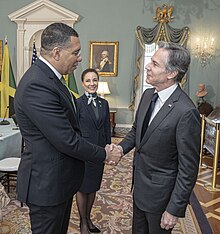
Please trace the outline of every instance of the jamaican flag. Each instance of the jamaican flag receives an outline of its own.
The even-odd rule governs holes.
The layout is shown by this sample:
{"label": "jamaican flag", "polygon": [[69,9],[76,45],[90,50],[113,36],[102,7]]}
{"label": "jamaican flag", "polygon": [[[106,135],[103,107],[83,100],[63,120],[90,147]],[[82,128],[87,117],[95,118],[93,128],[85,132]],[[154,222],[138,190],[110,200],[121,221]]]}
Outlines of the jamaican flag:
{"label": "jamaican flag", "polygon": [[74,95],[77,99],[79,96],[79,94],[75,78],[74,74],[69,74],[64,76],[66,83],[68,86],[70,90]]}
{"label": "jamaican flag", "polygon": [[[2,66],[1,76],[0,81],[0,117],[8,117],[14,114],[14,106],[13,104],[15,91],[16,89],[16,85],[12,68],[10,59],[8,45],[6,40],[4,47],[3,57]],[[7,108],[9,108],[9,111],[7,111]],[[6,112],[6,116],[5,114]]]}

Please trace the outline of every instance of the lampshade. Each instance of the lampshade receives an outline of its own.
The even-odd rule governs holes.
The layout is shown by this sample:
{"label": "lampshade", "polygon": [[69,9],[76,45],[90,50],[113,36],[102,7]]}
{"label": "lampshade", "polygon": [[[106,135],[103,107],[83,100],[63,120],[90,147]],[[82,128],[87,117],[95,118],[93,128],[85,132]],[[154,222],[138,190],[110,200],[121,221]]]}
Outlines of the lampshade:
{"label": "lampshade", "polygon": [[101,95],[103,98],[105,94],[110,94],[110,90],[109,89],[108,84],[109,83],[105,82],[100,81],[98,85],[98,88],[97,93]]}

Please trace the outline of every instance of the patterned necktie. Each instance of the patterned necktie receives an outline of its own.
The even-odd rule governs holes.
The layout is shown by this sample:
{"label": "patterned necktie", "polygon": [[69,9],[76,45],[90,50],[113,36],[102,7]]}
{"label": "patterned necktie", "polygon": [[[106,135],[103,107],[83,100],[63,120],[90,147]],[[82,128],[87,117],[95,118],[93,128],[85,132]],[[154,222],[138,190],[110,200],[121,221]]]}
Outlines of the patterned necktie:
{"label": "patterned necktie", "polygon": [[158,93],[154,93],[152,99],[148,110],[145,117],[143,124],[141,135],[141,139],[142,139],[147,129],[151,116],[155,106],[155,104],[158,98]]}
{"label": "patterned necktie", "polygon": [[75,111],[76,113],[76,105],[74,100],[73,95],[71,91],[66,83],[66,81],[64,77],[62,76],[60,79],[60,80],[65,87],[66,87],[71,97],[72,103]]}
{"label": "patterned necktie", "polygon": [[95,101],[97,98],[97,94],[96,93],[92,94],[85,92],[87,93],[85,93],[88,99],[88,103],[86,104],[90,105],[92,102],[93,104],[96,108],[96,101]]}

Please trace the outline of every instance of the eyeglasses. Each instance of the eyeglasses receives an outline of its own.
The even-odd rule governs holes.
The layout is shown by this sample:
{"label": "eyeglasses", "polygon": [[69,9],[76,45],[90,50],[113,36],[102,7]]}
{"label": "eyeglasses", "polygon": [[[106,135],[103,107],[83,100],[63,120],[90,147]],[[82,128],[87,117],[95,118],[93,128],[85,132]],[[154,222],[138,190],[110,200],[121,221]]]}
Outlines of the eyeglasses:
{"label": "eyeglasses", "polygon": [[77,57],[81,56],[81,50],[80,50],[73,52],[73,55]]}
{"label": "eyeglasses", "polygon": [[60,49],[68,52],[68,53],[72,53],[74,56],[79,57],[81,56],[81,49],[73,52],[71,52],[68,50],[61,47],[60,48]]}

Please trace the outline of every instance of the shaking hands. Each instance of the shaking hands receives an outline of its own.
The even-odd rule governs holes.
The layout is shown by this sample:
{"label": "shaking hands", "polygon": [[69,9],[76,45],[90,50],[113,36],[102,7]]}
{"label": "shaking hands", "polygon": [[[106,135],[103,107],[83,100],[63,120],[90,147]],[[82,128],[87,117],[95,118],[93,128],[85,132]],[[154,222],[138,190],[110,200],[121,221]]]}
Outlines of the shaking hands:
{"label": "shaking hands", "polygon": [[107,144],[105,147],[106,153],[106,157],[105,164],[112,165],[117,165],[121,159],[124,154],[123,155],[123,150],[121,146],[120,145],[110,144],[112,145]]}

